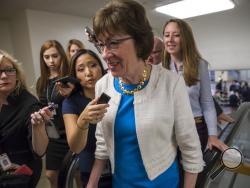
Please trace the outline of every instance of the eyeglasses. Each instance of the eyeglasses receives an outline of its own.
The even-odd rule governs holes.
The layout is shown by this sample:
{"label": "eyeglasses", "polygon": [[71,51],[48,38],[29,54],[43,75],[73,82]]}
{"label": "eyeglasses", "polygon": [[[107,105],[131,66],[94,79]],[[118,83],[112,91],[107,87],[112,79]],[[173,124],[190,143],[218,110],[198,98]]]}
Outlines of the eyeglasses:
{"label": "eyeglasses", "polygon": [[6,75],[11,76],[16,74],[16,69],[14,68],[9,68],[7,69],[0,69],[0,75],[2,75],[3,71]]}
{"label": "eyeglasses", "polygon": [[125,37],[127,38],[116,39],[112,39],[104,43],[100,42],[97,43],[97,45],[101,52],[103,52],[105,47],[110,50],[112,51],[113,50],[117,49],[121,43],[127,40],[132,39],[132,37]]}

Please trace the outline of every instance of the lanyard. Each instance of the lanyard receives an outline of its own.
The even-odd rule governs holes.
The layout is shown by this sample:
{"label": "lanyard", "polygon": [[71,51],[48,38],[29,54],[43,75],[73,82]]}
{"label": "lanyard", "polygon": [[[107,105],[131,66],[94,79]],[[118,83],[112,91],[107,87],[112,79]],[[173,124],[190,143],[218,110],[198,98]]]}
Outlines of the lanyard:
{"label": "lanyard", "polygon": [[[51,87],[50,83],[49,83],[46,89],[46,98],[48,103],[51,103],[52,102],[54,97],[55,89],[56,84],[54,84],[52,90],[50,94],[49,93],[49,88]],[[53,85],[53,81],[51,81],[52,83]]]}
{"label": "lanyard", "polygon": [[[46,94],[46,98],[48,103],[48,107],[49,106],[55,103],[53,101],[55,90],[56,84],[53,85],[52,90],[50,95],[49,93],[49,89],[51,85],[50,84],[50,82],[48,86],[47,85]],[[56,110],[55,109],[52,111],[53,115],[56,115]],[[51,83],[52,84],[53,84],[53,80]]]}

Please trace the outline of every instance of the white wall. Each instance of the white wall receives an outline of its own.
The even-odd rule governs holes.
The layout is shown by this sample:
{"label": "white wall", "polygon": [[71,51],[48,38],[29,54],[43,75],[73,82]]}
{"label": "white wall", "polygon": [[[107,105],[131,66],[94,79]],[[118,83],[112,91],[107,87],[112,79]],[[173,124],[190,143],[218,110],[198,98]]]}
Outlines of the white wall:
{"label": "white wall", "polygon": [[84,33],[84,26],[91,25],[90,20],[85,18],[67,15],[50,13],[48,12],[37,11],[31,10],[27,10],[28,26],[30,35],[32,54],[35,70],[35,74],[36,78],[40,75],[39,60],[39,54],[41,45],[47,40],[52,39],[58,40],[66,49],[67,42],[73,38],[81,40],[84,44],[86,48],[89,48],[97,52],[93,45],[87,41],[87,39]]}
{"label": "white wall", "polygon": [[34,86],[37,79],[40,75],[39,54],[41,45],[47,40],[52,39],[58,40],[62,44],[65,49],[68,41],[73,38],[81,40],[84,43],[85,47],[91,49],[97,53],[98,53],[94,46],[88,42],[86,37],[84,33],[84,27],[88,25],[91,26],[90,19],[79,17],[67,15],[31,10],[24,10],[15,14],[15,16],[9,20],[0,20],[1,27],[0,32],[0,48],[4,49],[15,56],[22,64],[24,70],[26,75],[27,84],[31,89],[34,93]]}
{"label": "white wall", "polygon": [[200,51],[204,58],[207,59],[211,66],[211,69],[221,70],[236,69],[250,69],[250,15],[249,6],[245,6],[246,2],[242,2],[239,6],[242,6],[241,10],[236,6],[233,14],[229,11],[208,15],[203,17],[199,17],[191,19],[186,19],[192,27],[197,44]]}
{"label": "white wall", "polygon": [[0,49],[7,51],[8,53],[13,54],[13,49],[11,37],[10,30],[9,21],[7,20],[0,20],[0,27],[1,25],[0,34]]}
{"label": "white wall", "polygon": [[10,23],[10,32],[13,45],[13,50],[15,58],[17,58],[20,63],[21,61],[23,69],[25,70],[27,84],[30,88],[34,82],[34,73],[33,60],[31,54],[31,48],[29,32],[27,24],[26,12],[24,11],[19,11],[21,12],[16,12],[14,16],[11,18]]}

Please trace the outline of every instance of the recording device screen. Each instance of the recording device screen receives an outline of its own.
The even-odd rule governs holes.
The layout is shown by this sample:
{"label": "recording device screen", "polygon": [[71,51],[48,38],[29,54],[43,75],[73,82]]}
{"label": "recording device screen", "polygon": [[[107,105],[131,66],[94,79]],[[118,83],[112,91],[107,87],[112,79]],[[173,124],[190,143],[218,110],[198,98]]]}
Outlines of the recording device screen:
{"label": "recording device screen", "polygon": [[111,98],[111,97],[106,94],[107,93],[102,93],[98,101],[97,100],[97,104],[107,104]]}

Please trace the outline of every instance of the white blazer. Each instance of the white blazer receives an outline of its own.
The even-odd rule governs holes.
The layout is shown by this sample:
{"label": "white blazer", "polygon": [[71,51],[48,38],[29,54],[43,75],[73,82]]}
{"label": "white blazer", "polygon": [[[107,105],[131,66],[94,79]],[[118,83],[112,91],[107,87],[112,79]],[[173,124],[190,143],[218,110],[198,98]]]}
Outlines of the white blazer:
{"label": "white blazer", "polygon": [[[152,180],[168,169],[176,157],[178,145],[182,154],[182,162],[184,170],[193,173],[197,173],[202,171],[204,164],[202,156],[201,148],[188,96],[183,78],[167,70],[161,66],[152,66],[151,74],[148,84],[144,89],[139,91],[134,94],[134,104],[135,116],[136,132],[143,163],[149,179]],[[97,82],[96,89],[96,96],[100,96],[103,91],[112,97],[109,103],[110,106],[102,121],[97,124],[96,134],[97,144],[95,155],[96,159],[110,159],[112,168],[112,172],[114,172],[114,124],[121,96],[114,88],[114,79],[110,72]]]}

